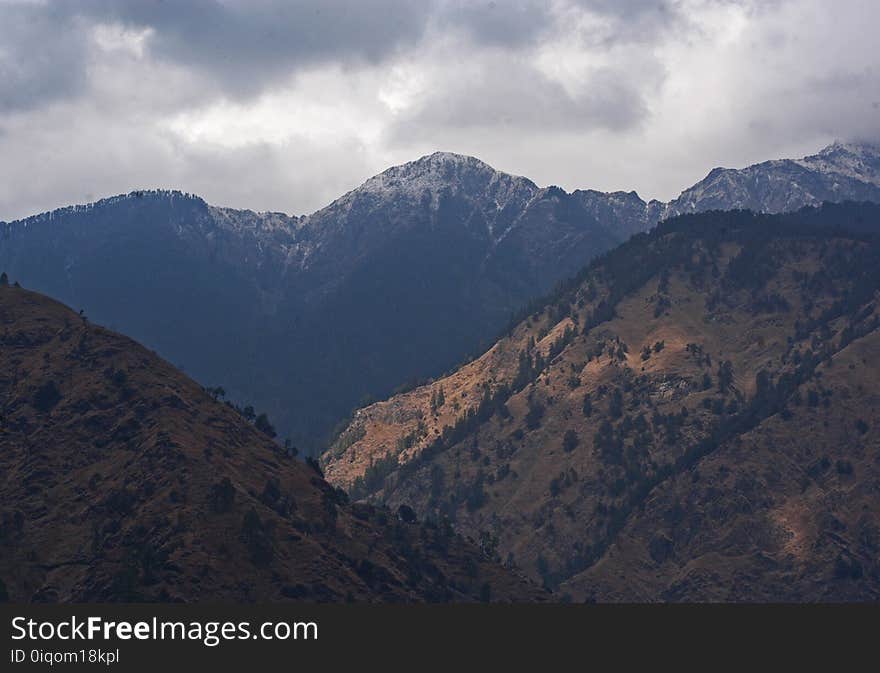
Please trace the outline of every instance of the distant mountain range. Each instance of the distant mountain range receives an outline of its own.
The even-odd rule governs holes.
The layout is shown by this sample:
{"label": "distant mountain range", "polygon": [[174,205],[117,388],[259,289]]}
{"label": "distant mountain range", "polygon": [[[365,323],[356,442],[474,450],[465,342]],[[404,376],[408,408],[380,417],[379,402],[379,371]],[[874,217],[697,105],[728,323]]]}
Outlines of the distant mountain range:
{"label": "distant mountain range", "polygon": [[320,450],[337,422],[367,396],[383,397],[407,382],[438,375],[467,357],[479,355],[524,304],[541,296],[593,258],[671,215],[713,209],[747,208],[774,213],[832,200],[880,200],[880,151],[869,145],[834,145],[804,160],[771,161],[741,170],[717,169],[670,204],[643,201],[636,193],[540,188],[528,179],[499,172],[475,158],[440,152],[383,172],[316,213],[302,217],[219,208],[181,192],[143,191],[0,224],[0,268],[23,284],[85,311],[87,316],[132,335],[207,385],[223,385],[231,396],[267,412],[281,434],[310,450]]}

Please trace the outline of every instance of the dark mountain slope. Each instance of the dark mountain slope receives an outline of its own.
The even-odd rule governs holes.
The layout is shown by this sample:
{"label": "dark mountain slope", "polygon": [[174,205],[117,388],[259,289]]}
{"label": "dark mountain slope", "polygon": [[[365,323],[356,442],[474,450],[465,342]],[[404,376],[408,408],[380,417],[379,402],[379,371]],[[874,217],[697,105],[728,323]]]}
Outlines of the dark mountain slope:
{"label": "dark mountain slope", "polygon": [[[480,358],[434,383],[361,410],[324,461],[329,480],[371,500],[410,505],[422,514],[448,518],[466,534],[497,540],[499,551],[543,581],[578,600],[870,600],[880,588],[875,526],[880,504],[877,488],[876,385],[867,381],[878,365],[869,357],[880,326],[880,206],[844,204],[777,217],[737,212],[675,218],[605,255]],[[805,543],[794,552],[789,541],[798,524]],[[796,511],[800,522],[781,525]]]}
{"label": "dark mountain slope", "polygon": [[439,374],[470,353],[479,352],[521,304],[545,291],[592,256],[615,245],[624,237],[601,225],[562,190],[541,190],[528,180],[500,173],[473,158],[439,153],[387,171],[317,213],[304,218],[214,208],[195,197],[173,192],[140,192],[0,226],[0,267],[32,288],[49,293],[146,343],[208,385],[222,384],[234,398],[250,400],[267,412],[282,432],[312,448],[366,395],[384,395],[413,378]]}
{"label": "dark mountain slope", "polygon": [[289,243],[287,224],[280,225],[278,246],[269,246],[265,258],[257,259],[262,241],[255,230],[223,227],[207,204],[195,197],[173,192],[144,192],[99,202],[89,207],[66,209],[7,225],[0,247],[3,269],[25,285],[54,296],[79,309],[83,308],[91,318],[128,332],[209,383],[226,382],[238,392],[243,379],[235,360],[250,361],[253,357],[253,345],[240,338],[248,330],[258,331],[265,323],[263,306],[271,306],[280,290],[278,274],[283,267],[283,244]]}
{"label": "dark mountain slope", "polygon": [[0,285],[0,580],[12,601],[278,601],[287,599],[333,601],[540,600],[541,594],[527,582],[495,564],[448,529],[404,523],[386,511],[349,503],[311,468],[285,456],[283,451],[230,407],[211,398],[201,387],[130,339],[87,322],[62,305],[37,293]]}

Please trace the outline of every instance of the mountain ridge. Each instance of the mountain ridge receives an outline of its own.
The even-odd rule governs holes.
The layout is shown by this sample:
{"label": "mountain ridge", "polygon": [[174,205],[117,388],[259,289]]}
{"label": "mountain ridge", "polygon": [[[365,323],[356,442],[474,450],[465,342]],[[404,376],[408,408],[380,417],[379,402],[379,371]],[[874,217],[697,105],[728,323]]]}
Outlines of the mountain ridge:
{"label": "mountain ridge", "polygon": [[[52,220],[73,213],[81,213],[145,197],[195,200],[219,215],[218,222],[228,222],[230,229],[241,231],[265,229],[273,233],[282,228],[292,235],[300,229],[324,224],[328,214],[350,209],[353,201],[366,197],[377,198],[422,195],[428,192],[435,201],[442,190],[461,188],[461,174],[482,175],[489,186],[506,185],[509,190],[518,192],[522,201],[520,207],[540,193],[558,189],[569,195],[594,203],[601,198],[608,202],[604,209],[616,212],[618,222],[640,222],[639,227],[626,227],[630,233],[652,226],[663,219],[680,214],[708,209],[749,209],[758,212],[783,212],[776,204],[761,209],[742,201],[729,201],[721,207],[716,204],[706,205],[706,191],[719,188],[719,182],[738,177],[753,179],[762,171],[797,167],[811,173],[852,180],[880,189],[880,145],[870,142],[848,142],[836,141],[814,154],[798,159],[771,159],[741,168],[715,167],[702,179],[668,202],[653,199],[646,201],[634,190],[603,191],[591,189],[575,189],[570,194],[553,185],[540,187],[527,178],[496,169],[475,156],[445,151],[436,151],[409,162],[392,166],[367,179],[358,186],[310,214],[294,215],[277,211],[258,211],[211,205],[198,195],[174,189],[139,189],[86,203],[61,207],[14,220],[0,222],[8,235],[15,228]],[[805,193],[799,206],[816,205],[830,199]],[[619,216],[621,203],[628,205],[629,213],[623,217]],[[836,200],[863,200],[845,194]],[[508,204],[506,198],[503,205],[495,201],[499,211]],[[513,200],[518,195],[508,193],[507,198]],[[841,189],[832,185],[828,189]]]}
{"label": "mountain ridge", "polygon": [[783,212],[805,206],[818,206],[824,201],[860,200],[877,200],[880,196],[880,146],[872,143],[844,143],[837,141],[814,154],[798,159],[779,159],[766,161],[739,169],[716,167],[702,180],[663,207],[663,217],[710,209],[748,209],[757,212]]}
{"label": "mountain ridge", "polygon": [[[404,383],[437,375],[487,347],[521,307],[543,295],[594,257],[662,220],[670,205],[643,201],[636,192],[604,192],[541,187],[526,178],[498,171],[475,157],[439,151],[380,173],[314,213],[298,216],[211,206],[199,197],[173,190],[142,190],[81,206],[69,207],[0,225],[0,266],[28,286],[79,307],[100,322],[122,329],[182,366],[207,385],[224,385],[233,397],[254,402],[271,416],[282,433],[313,452],[323,449],[332,428],[366,397],[384,397]],[[840,182],[873,166],[872,153],[832,146],[809,165],[837,170],[837,198],[859,193],[880,201],[880,190],[863,181]],[[692,210],[715,205],[726,184],[739,185],[728,173],[712,173],[698,192],[678,198]],[[815,192],[803,189],[780,191],[777,185],[757,195],[793,208]],[[816,176],[800,165],[798,175]]]}
{"label": "mountain ridge", "polygon": [[[740,168],[714,167],[699,181],[668,202],[656,199],[643,200],[636,190],[620,190],[604,191],[586,188],[576,188],[571,194],[585,193],[593,196],[620,197],[636,197],[646,208],[659,206],[663,211],[662,217],[669,217],[667,213],[682,214],[679,210],[665,210],[701,185],[723,174],[750,172],[787,165],[794,165],[817,172],[821,169],[841,177],[851,178],[870,185],[880,186],[880,144],[871,141],[849,142],[837,140],[813,154],[797,159],[770,159]],[[528,178],[497,169],[475,156],[447,151],[436,151],[407,162],[394,165],[369,178],[331,202],[308,214],[291,214],[282,211],[243,209],[226,206],[210,206],[218,211],[251,214],[261,217],[274,216],[295,223],[303,222],[340,202],[346,202],[359,193],[379,193],[390,182],[402,183],[411,191],[421,189],[427,184],[418,180],[420,176],[432,173],[424,168],[432,169],[468,166],[492,174],[498,178],[523,182],[535,192],[556,187],[552,185],[541,187]],[[176,189],[144,188],[103,198],[86,203],[63,206],[13,220],[0,220],[0,225],[7,226],[45,220],[70,212],[82,211],[146,195],[161,195],[180,198],[192,198],[209,205],[201,196]],[[439,183],[436,179],[427,183],[436,188]],[[819,205],[814,202],[801,205]]]}

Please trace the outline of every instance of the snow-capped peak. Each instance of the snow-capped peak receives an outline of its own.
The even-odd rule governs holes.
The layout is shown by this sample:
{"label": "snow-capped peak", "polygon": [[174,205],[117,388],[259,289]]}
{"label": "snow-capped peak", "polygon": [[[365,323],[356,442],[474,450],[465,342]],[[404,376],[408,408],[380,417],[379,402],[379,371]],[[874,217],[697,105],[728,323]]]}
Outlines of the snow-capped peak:
{"label": "snow-capped peak", "polygon": [[717,167],[712,169],[702,181],[684,192],[692,190],[707,182],[730,175],[746,173],[752,174],[793,165],[802,167],[814,172],[827,174],[836,173],[876,184],[877,175],[880,171],[880,145],[868,143],[844,142],[837,140],[814,154],[795,159],[773,159],[750,165],[744,168],[731,168]]}
{"label": "snow-capped peak", "polygon": [[817,153],[800,159],[778,159],[752,165],[742,169],[713,169],[706,178],[684,192],[664,209],[661,219],[678,214],[705,210],[742,208],[760,212],[782,212],[794,210],[804,206],[815,206],[825,202],[880,200],[880,148],[875,144],[835,142]]}
{"label": "snow-capped peak", "polygon": [[448,152],[435,152],[413,161],[391,167],[367,180],[361,185],[320,211],[309,216],[309,220],[319,220],[332,213],[348,212],[356,204],[361,208],[370,208],[395,203],[421,204],[427,202],[436,208],[442,195],[459,196],[474,202],[475,206],[492,210],[500,210],[510,203],[525,204],[538,190],[537,186],[526,178],[501,172],[475,157]]}
{"label": "snow-capped peak", "polygon": [[369,179],[356,191],[367,192],[385,192],[391,190],[414,193],[433,192],[447,188],[454,190],[458,187],[472,186],[474,181],[487,182],[515,182],[529,185],[536,189],[532,182],[525,178],[514,176],[498,171],[484,162],[472,156],[438,151],[413,161],[392,167]]}
{"label": "snow-capped peak", "polygon": [[827,156],[848,154],[848,155],[864,157],[876,157],[880,156],[880,144],[868,142],[845,142],[838,140],[819,151],[818,156]]}
{"label": "snow-capped peak", "polygon": [[880,146],[868,143],[847,143],[836,141],[815,155],[808,156],[794,162],[799,165],[825,174],[836,175],[857,180],[869,184],[880,186]]}

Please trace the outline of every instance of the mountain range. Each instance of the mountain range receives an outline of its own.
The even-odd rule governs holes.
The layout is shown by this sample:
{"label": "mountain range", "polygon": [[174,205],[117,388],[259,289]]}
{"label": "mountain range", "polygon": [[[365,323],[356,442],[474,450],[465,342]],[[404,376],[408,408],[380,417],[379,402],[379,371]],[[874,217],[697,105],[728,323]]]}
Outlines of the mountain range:
{"label": "mountain range", "polygon": [[[838,144],[804,160],[767,162],[740,171],[719,169],[671,203],[645,202],[634,193],[568,192],[495,171],[474,158],[439,153],[390,169],[316,213],[301,217],[218,208],[183,192],[138,192],[1,225],[0,239],[0,597],[22,602],[208,601],[862,601],[880,598],[880,527],[877,358],[880,350],[880,213],[876,148]],[[333,424],[365,392],[391,397],[355,410],[320,460],[296,461],[297,449],[276,437],[279,430],[316,452]],[[146,347],[100,322],[146,337]],[[62,297],[79,313],[33,289]],[[421,379],[392,393],[408,377]]]}
{"label": "mountain range", "polygon": [[335,424],[366,399],[385,397],[399,387],[436,376],[488,348],[522,306],[542,296],[596,256],[670,216],[713,209],[749,208],[758,212],[780,212],[827,201],[880,200],[880,152],[874,146],[834,144],[811,158],[767,162],[741,170],[718,169],[670,203],[645,202],[634,192],[566,191],[500,172],[474,158],[439,152],[381,173],[319,211],[303,217],[215,207],[192,195],[171,191],[142,191],[0,224],[0,267],[21,283],[85,311],[86,316],[133,336],[207,385],[222,386],[231,397],[267,413],[280,433],[314,454],[325,446]]}

